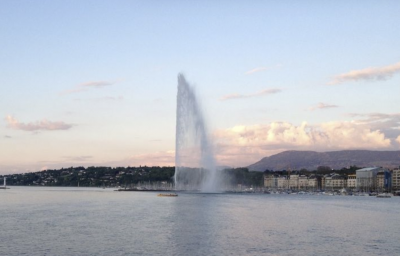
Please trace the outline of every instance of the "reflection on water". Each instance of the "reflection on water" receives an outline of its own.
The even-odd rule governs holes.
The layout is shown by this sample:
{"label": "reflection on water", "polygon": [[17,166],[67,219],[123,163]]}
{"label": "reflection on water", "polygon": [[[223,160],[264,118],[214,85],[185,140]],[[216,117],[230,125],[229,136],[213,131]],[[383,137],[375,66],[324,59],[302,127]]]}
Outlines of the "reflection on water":
{"label": "reflection on water", "polygon": [[293,195],[215,194],[179,194],[178,198],[156,197],[157,193],[147,192],[116,192],[110,189],[88,189],[12,187],[9,191],[0,191],[0,214],[1,218],[0,251],[4,255],[361,255],[400,255],[400,247],[398,243],[400,236],[400,198],[380,199],[372,197],[336,197]]}

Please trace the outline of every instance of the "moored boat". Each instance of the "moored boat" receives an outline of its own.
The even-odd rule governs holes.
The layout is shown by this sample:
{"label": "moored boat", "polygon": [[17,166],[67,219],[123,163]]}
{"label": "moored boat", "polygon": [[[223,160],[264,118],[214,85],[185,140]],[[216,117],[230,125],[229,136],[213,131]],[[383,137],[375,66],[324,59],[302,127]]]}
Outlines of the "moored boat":
{"label": "moored boat", "polygon": [[170,193],[168,194],[158,194],[159,197],[176,197],[179,195],[175,193]]}
{"label": "moored boat", "polygon": [[376,196],[378,198],[391,198],[393,195],[389,193],[381,193]]}

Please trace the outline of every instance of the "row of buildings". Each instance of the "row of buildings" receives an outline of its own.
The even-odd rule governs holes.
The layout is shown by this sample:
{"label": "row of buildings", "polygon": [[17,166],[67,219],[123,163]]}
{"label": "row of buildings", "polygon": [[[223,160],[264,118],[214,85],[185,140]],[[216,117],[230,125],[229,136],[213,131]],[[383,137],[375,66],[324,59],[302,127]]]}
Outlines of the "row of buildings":
{"label": "row of buildings", "polygon": [[390,170],[379,167],[371,167],[357,170],[355,174],[344,175],[336,173],[332,173],[324,175],[302,175],[296,172],[289,173],[288,175],[268,174],[264,174],[264,187],[268,189],[277,190],[284,190],[288,189],[293,190],[339,190],[344,189],[356,191],[375,191],[379,192],[400,190],[400,169]]}

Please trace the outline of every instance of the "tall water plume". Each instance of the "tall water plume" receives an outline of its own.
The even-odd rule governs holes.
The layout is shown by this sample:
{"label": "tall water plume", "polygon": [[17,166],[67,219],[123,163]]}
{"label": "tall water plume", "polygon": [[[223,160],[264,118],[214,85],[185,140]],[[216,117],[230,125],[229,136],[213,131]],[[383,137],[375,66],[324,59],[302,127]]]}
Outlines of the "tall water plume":
{"label": "tall water plume", "polygon": [[219,175],[217,175],[212,143],[209,138],[205,122],[202,111],[194,90],[187,82],[182,74],[178,74],[178,81],[177,109],[176,124],[176,139],[175,168],[175,188],[181,190],[199,190],[203,192],[217,192],[219,188]]}

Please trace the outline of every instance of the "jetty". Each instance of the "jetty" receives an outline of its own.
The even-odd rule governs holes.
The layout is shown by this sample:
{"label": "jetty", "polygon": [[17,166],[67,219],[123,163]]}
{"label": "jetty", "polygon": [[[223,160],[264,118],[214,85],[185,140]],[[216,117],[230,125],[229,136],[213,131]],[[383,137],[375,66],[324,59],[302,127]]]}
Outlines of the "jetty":
{"label": "jetty", "polygon": [[166,189],[160,189],[154,188],[156,189],[140,188],[135,187],[133,188],[120,188],[114,191],[119,191],[136,192],[171,192],[176,190]]}

